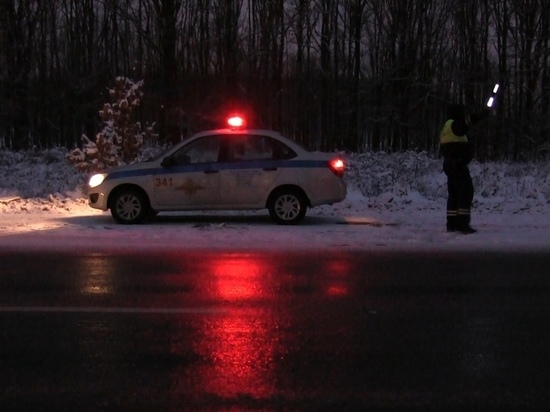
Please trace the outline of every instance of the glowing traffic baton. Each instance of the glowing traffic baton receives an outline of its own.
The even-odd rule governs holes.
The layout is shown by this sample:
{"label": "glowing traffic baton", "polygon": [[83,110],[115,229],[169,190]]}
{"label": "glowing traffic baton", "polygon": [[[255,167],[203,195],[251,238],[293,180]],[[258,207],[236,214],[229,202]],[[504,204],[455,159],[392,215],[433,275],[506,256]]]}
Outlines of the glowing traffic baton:
{"label": "glowing traffic baton", "polygon": [[[495,96],[492,96],[488,99],[487,103],[487,107],[491,108],[493,105],[495,101]],[[498,83],[494,86],[493,90],[493,94],[496,95],[497,91],[498,93],[499,87],[500,87]]]}

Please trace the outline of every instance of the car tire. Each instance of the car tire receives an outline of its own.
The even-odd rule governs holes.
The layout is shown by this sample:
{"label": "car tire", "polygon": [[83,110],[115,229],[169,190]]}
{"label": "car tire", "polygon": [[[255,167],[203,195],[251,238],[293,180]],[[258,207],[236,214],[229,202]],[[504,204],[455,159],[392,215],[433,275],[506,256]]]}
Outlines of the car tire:
{"label": "car tire", "polygon": [[111,213],[115,221],[122,224],[133,224],[142,222],[146,218],[149,213],[149,204],[145,196],[137,190],[133,189],[123,189],[116,192],[113,197],[111,204]]}
{"label": "car tire", "polygon": [[272,219],[279,224],[286,225],[293,225],[298,223],[305,217],[307,206],[307,202],[304,194],[300,191],[296,189],[284,189],[277,192],[273,195],[268,207],[269,212]]}

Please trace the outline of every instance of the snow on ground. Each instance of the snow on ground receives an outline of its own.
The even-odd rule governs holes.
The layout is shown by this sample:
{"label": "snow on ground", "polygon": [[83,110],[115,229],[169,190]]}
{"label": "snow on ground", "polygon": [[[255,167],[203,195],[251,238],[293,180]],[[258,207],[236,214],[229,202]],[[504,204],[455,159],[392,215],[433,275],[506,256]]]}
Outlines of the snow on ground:
{"label": "snow on ground", "polygon": [[270,219],[266,210],[249,212],[194,212],[161,214],[152,222],[134,226],[117,225],[108,213],[89,208],[83,190],[85,178],[65,161],[65,148],[21,153],[0,150],[0,250],[63,250],[71,252],[97,253],[108,250],[195,248],[219,249],[228,248],[241,252],[263,249],[299,249],[324,248],[344,250],[389,251],[447,251],[550,251],[550,166],[548,162],[532,164],[502,163],[472,163],[471,170],[476,190],[472,225],[479,230],[475,235],[465,235],[445,232],[446,179],[441,170],[441,161],[424,154],[410,152],[399,154],[372,153],[348,155],[348,195],[346,201],[330,206],[312,208],[301,225],[289,227],[275,225]]}

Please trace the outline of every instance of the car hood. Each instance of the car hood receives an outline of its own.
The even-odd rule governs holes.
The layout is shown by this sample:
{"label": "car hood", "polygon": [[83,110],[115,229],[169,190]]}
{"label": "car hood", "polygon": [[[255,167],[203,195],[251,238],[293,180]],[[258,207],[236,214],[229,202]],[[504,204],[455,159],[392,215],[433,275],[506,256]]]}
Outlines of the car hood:
{"label": "car hood", "polygon": [[152,167],[156,167],[157,165],[156,163],[152,162],[137,162],[139,163],[135,163],[127,165],[116,167],[108,170],[107,173],[109,174],[121,172],[122,172],[145,169]]}

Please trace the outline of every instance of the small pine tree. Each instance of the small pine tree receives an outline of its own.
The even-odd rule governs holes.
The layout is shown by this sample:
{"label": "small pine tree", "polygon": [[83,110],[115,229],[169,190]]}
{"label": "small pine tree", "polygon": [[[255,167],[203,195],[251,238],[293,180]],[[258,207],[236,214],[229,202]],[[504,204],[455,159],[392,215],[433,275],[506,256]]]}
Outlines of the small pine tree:
{"label": "small pine tree", "polygon": [[112,167],[135,162],[145,141],[156,139],[157,136],[154,131],[154,124],[142,127],[141,123],[133,121],[135,112],[141,102],[143,81],[135,82],[125,77],[116,77],[114,88],[108,89],[111,103],[105,103],[99,114],[102,121],[102,130],[97,134],[95,142],[91,141],[87,136],[82,135],[82,149],[76,148],[67,154],[67,159],[80,171],[86,172],[99,171]]}

